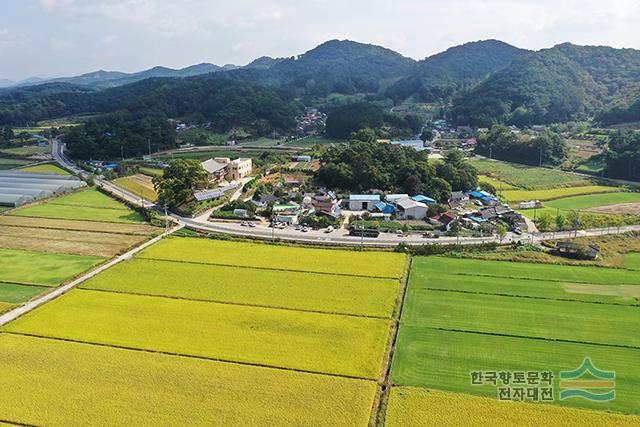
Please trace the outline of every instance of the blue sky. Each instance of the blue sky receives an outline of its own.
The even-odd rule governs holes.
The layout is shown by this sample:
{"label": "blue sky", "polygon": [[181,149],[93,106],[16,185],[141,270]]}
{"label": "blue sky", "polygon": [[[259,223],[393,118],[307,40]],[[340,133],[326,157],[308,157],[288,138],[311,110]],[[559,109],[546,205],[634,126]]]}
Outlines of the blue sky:
{"label": "blue sky", "polygon": [[35,75],[53,76],[74,75],[101,69],[132,72],[158,65],[181,67],[203,62],[244,64],[259,56],[289,56],[302,53],[329,39],[348,39],[382,45],[414,58],[420,59],[466,41],[494,38],[525,48],[538,49],[566,41],[575,43],[640,48],[637,25],[640,21],[640,3],[636,0],[375,0],[22,0],[2,0],[0,8],[0,79],[20,79]]}

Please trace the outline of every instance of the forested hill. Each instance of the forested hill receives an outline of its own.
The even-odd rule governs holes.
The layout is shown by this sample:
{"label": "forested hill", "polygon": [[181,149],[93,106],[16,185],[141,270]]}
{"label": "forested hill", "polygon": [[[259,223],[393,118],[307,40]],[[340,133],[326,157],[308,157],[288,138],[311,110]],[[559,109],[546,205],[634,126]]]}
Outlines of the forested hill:
{"label": "forested hill", "polygon": [[487,40],[468,43],[450,48],[443,52],[429,57],[419,62],[411,75],[398,81],[386,91],[387,96],[397,101],[401,101],[411,96],[415,96],[419,100],[428,102],[450,97],[468,85],[506,67],[515,59],[530,52],[497,40]]}
{"label": "forested hill", "polygon": [[262,126],[268,131],[272,129],[290,129],[295,123],[294,119],[299,107],[288,94],[279,90],[249,82],[227,78],[216,73],[205,77],[196,77],[183,79],[167,78],[154,78],[127,85],[89,93],[77,92],[57,93],[18,103],[4,101],[0,97],[0,124],[21,124],[32,123],[44,119],[83,113],[112,113],[129,107],[139,112],[160,113],[169,117],[183,117],[195,122],[212,122],[215,127],[224,131],[236,126]]}
{"label": "forested hill", "polygon": [[515,60],[506,68],[493,74],[470,91],[454,100],[452,115],[456,122],[481,126],[485,126],[498,122],[525,125],[565,121],[600,112],[618,105],[626,105],[637,96],[640,79],[640,51],[631,49],[616,49],[608,47],[577,46],[566,43],[553,48],[531,53]]}
{"label": "forested hill", "polygon": [[234,77],[277,84],[300,95],[311,97],[325,96],[333,92],[345,94],[363,93],[374,93],[379,91],[386,80],[395,80],[411,74],[416,66],[417,62],[391,50],[379,46],[344,40],[333,40],[324,43],[313,49],[297,57],[276,59],[265,57],[260,58],[243,69],[230,72]]}

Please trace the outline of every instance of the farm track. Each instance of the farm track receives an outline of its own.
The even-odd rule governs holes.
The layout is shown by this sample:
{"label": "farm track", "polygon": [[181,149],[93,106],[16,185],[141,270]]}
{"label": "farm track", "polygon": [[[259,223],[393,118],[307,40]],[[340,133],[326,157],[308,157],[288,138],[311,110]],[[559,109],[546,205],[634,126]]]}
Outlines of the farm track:
{"label": "farm track", "polygon": [[397,343],[404,304],[408,289],[411,269],[412,267],[412,257],[408,257],[403,278],[401,279],[402,287],[398,299],[397,308],[394,312],[392,327],[390,329],[390,340],[388,356],[385,360],[384,378],[383,376],[380,386],[380,393],[374,405],[370,422],[371,427],[384,425],[386,410],[392,385],[390,379],[391,375],[391,371]]}
{"label": "farm track", "polygon": [[104,289],[96,289],[89,287],[81,287],[80,290],[90,290],[96,292],[110,293],[126,295],[150,297],[151,298],[162,298],[176,300],[228,305],[244,307],[250,307],[298,312],[321,314],[335,316],[340,316],[386,320],[391,320],[391,318],[383,316],[364,315],[316,310],[293,308],[277,306],[256,304],[233,302],[221,300],[183,297],[154,294],[130,292]]}
{"label": "farm track", "polygon": [[355,277],[369,279],[398,280],[399,278],[378,276],[366,276],[354,274],[323,272],[291,269],[273,268],[254,266],[243,266],[230,264],[179,260],[159,258],[142,256],[138,258],[141,259],[166,262],[171,262],[189,264],[218,266],[222,267],[241,268],[272,271],[289,272],[313,274],[332,276]]}

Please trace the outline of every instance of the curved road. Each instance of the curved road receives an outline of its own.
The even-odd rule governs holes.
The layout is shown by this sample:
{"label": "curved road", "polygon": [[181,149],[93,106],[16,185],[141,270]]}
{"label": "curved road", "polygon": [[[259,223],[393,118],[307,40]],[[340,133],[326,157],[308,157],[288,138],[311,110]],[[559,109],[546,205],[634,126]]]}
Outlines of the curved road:
{"label": "curved road", "polygon": [[[276,229],[270,228],[266,225],[259,225],[254,228],[244,227],[237,223],[217,221],[208,221],[208,215],[202,215],[196,218],[188,218],[173,214],[169,214],[174,222],[202,232],[221,233],[257,239],[269,240],[274,239],[305,243],[335,245],[392,247],[402,243],[414,245],[435,244],[473,244],[493,242],[500,242],[496,236],[489,236],[484,238],[470,237],[457,237],[425,238],[420,235],[410,235],[402,237],[392,233],[381,233],[378,238],[364,238],[349,236],[347,230],[341,229],[326,234],[323,230],[304,233],[291,229]],[[509,243],[515,241],[537,243],[543,240],[625,233],[631,231],[640,231],[640,224],[631,226],[616,227],[578,231],[579,232],[568,231],[552,233],[526,233],[520,236],[509,232],[502,243]],[[110,182],[100,178],[95,178],[96,184],[106,190],[136,205],[154,209],[163,214],[165,209],[148,201],[141,200],[139,196],[117,186]],[[89,176],[87,172],[79,168],[64,155],[64,146],[59,140],[54,140],[52,152],[54,159],[63,167],[83,177]]]}

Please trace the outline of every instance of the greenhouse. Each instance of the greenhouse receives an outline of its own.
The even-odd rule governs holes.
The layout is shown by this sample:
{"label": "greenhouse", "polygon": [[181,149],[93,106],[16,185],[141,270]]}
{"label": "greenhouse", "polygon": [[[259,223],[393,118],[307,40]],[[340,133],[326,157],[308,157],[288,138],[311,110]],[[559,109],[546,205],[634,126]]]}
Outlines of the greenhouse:
{"label": "greenhouse", "polygon": [[50,173],[27,173],[11,171],[0,171],[0,206],[5,206],[16,207],[40,199],[86,186],[86,184],[75,176],[54,174]]}

